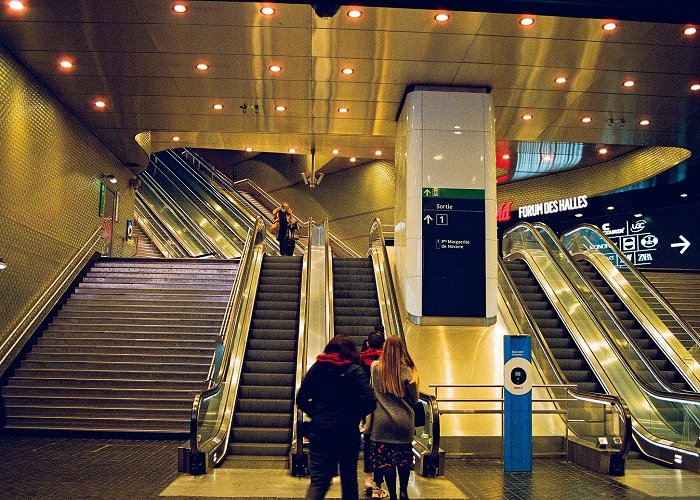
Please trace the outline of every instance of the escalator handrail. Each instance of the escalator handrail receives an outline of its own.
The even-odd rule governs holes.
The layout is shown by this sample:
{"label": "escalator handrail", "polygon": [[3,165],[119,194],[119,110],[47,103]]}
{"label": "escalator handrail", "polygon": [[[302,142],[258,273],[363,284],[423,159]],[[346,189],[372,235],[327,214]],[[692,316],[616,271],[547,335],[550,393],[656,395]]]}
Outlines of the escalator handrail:
{"label": "escalator handrail", "polygon": [[560,239],[563,242],[565,238],[570,236],[581,229],[588,229],[594,232],[604,240],[612,252],[624,263],[627,268],[646,288],[684,330],[697,346],[700,346],[700,334],[693,329],[687,322],[644,275],[640,272],[607,236],[597,226],[587,223],[579,225],[572,229],[561,234]]}
{"label": "escalator handrail", "polygon": [[[192,219],[182,208],[162,187],[149,172],[145,171],[139,174],[143,184],[151,190],[151,191],[172,213],[194,236],[197,242],[208,251],[215,252],[218,257],[223,258],[223,253],[209,235],[202,231],[200,226],[193,221]],[[144,196],[144,200],[149,209],[157,213],[150,205]]]}
{"label": "escalator handrail", "polygon": [[[326,267],[325,277],[326,305],[326,341],[329,342],[335,334],[334,301],[333,261],[333,255],[330,244],[330,234],[328,217],[324,221],[324,247]],[[311,240],[311,234],[309,234],[309,247]]]}
{"label": "escalator handrail", "polygon": [[561,267],[547,246],[542,237],[531,223],[520,222],[504,233],[504,239],[511,233],[519,230],[522,228],[526,228],[531,231],[541,246],[541,248],[550,259],[555,268],[559,271],[563,280],[571,290],[573,295],[577,298],[581,306],[596,324],[607,341],[616,358],[625,369],[628,374],[643,391],[658,399],[669,402],[679,404],[700,405],[700,394],[683,394],[679,398],[677,393],[669,391],[661,391],[652,387],[638,376],[634,369],[630,366],[626,359],[619,350],[616,344],[610,339],[608,331],[598,320],[588,304],[580,295],[578,291]]}
{"label": "escalator handrail", "polygon": [[[311,245],[308,244],[303,257],[302,270],[301,297],[300,295],[300,318],[298,330],[299,332],[297,350],[297,360],[294,395],[298,393],[302,380],[306,373],[307,369],[307,358],[309,327],[309,321],[310,307],[309,300],[311,281]],[[304,450],[303,436],[298,435],[302,426],[304,412],[298,408],[295,397],[294,399],[293,414],[295,417],[293,421],[292,438],[292,452],[297,458],[297,463],[302,463]],[[313,220],[308,220],[308,227],[312,227]]]}
{"label": "escalator handrail", "polygon": [[[529,309],[525,306],[525,302],[510,274],[505,268],[503,261],[499,256],[498,261],[499,271],[505,282],[518,307],[524,314],[527,326],[531,332],[530,336],[535,338],[549,365],[561,385],[566,385],[570,384],[554,357]],[[574,387],[566,387],[567,393],[577,399],[610,405],[614,407],[620,419],[622,427],[620,434],[623,440],[622,446],[615,454],[623,458],[629,453],[632,443],[632,430],[631,413],[623,398],[613,395],[586,392]]]}
{"label": "escalator handrail", "polygon": [[[599,290],[591,284],[588,278],[575,263],[572,257],[549,227],[541,223],[535,223],[531,224],[535,229],[546,234],[548,239],[556,246],[556,250],[569,261],[570,266],[577,278],[588,290],[603,310],[609,321],[613,324],[624,340],[661,387],[663,391],[681,395],[695,395],[694,392],[677,389],[667,380],[653,361],[649,358],[647,354],[630,335],[628,330],[621,322]],[[603,328],[609,340],[616,344],[611,331],[603,324],[598,315],[593,312],[596,318]],[[624,356],[620,349],[619,353]],[[587,300],[586,305],[590,306]]]}
{"label": "escalator handrail", "polygon": [[236,278],[229,297],[224,320],[219,335],[219,340],[224,347],[224,351],[217,371],[214,367],[214,358],[210,367],[209,388],[195,395],[192,408],[190,424],[190,447],[193,453],[202,452],[198,437],[198,423],[202,400],[214,394],[220,389],[229,365],[234,346],[234,324],[242,313],[243,290],[250,286],[249,280],[253,261],[257,252],[262,252],[262,232],[266,229],[262,218],[258,218],[254,226],[249,232],[241,258]]}
{"label": "escalator handrail", "polygon": [[[246,239],[237,234],[235,229],[231,227],[227,221],[223,219],[211,205],[205,200],[169,165],[156,155],[154,155],[154,162],[156,165],[160,164],[162,169],[167,173],[168,180],[191,202],[194,207],[219,233],[229,244],[238,250]],[[250,224],[248,230],[255,223],[247,220]],[[206,185],[200,182],[204,189],[208,189]],[[227,232],[220,230],[220,226],[225,228]],[[232,240],[228,233],[234,236],[235,240]],[[180,160],[175,155],[174,159],[179,162]]]}

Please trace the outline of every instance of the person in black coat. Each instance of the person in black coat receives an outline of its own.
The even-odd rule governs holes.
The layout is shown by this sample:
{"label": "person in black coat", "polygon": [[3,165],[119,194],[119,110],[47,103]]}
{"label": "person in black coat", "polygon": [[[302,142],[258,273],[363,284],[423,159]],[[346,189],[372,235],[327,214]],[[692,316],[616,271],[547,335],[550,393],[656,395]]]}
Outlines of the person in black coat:
{"label": "person in black coat", "polygon": [[359,423],[362,418],[374,411],[376,400],[364,370],[358,363],[359,359],[353,339],[340,333],[331,340],[303,380],[296,398],[298,407],[311,417],[310,432],[310,458],[311,482],[306,496],[307,500],[323,499],[328,490],[333,476],[339,467],[343,500],[358,500],[357,466],[360,438]]}

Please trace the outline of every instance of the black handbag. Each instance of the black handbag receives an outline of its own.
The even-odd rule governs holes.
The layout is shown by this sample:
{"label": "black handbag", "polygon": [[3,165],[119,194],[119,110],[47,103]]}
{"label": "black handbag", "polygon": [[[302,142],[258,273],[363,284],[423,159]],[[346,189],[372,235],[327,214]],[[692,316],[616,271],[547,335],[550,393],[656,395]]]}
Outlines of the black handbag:
{"label": "black handbag", "polygon": [[426,416],[424,407],[420,399],[417,403],[412,406],[414,413],[414,427],[422,427],[426,425]]}

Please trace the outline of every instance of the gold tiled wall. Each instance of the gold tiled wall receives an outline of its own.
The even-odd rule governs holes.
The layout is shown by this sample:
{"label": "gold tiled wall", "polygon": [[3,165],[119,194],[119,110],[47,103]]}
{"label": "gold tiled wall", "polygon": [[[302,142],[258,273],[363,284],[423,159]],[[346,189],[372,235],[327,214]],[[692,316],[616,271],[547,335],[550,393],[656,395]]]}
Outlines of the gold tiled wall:
{"label": "gold tiled wall", "polygon": [[101,174],[114,174],[118,180],[114,187],[120,191],[119,219],[114,228],[114,256],[123,256],[132,250],[124,244],[126,220],[133,218],[133,191],[127,187],[131,172],[70,113],[0,46],[0,256],[9,266],[0,272],[0,342],[16,325],[41,294],[101,224],[98,211]]}

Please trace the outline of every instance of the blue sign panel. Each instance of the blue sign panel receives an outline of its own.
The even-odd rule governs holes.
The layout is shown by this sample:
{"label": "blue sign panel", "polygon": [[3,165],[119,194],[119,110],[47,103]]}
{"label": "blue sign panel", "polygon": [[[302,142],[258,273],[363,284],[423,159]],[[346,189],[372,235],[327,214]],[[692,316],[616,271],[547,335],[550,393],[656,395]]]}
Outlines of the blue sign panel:
{"label": "blue sign panel", "polygon": [[430,188],[424,187],[422,199],[422,254],[423,258],[422,307],[423,316],[464,317],[486,317],[485,212],[484,190],[471,189]]}
{"label": "blue sign panel", "polygon": [[532,472],[532,401],[531,397],[532,381],[531,352],[531,338],[527,336],[512,336],[506,335],[504,339],[504,432],[503,440],[504,448],[504,472]]}

